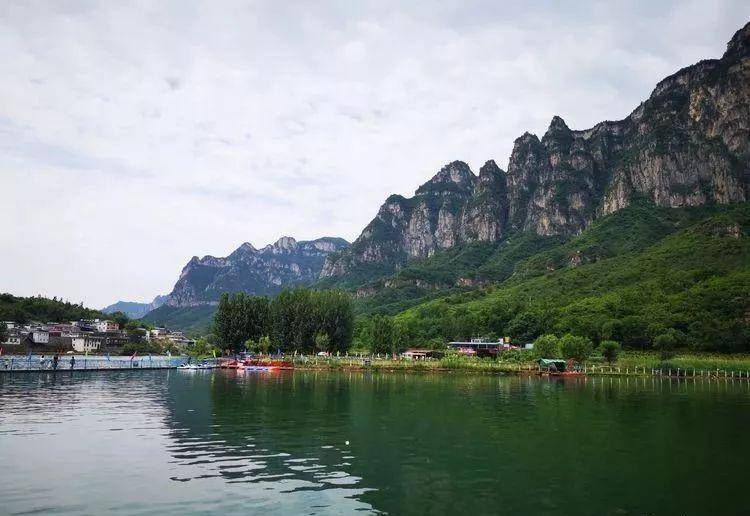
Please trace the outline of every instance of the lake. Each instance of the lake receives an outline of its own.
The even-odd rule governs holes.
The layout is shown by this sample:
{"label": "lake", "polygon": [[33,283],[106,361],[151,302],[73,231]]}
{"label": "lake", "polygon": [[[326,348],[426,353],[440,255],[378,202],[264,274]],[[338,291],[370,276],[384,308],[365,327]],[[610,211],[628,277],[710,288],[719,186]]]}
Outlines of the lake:
{"label": "lake", "polygon": [[351,514],[355,512],[399,514],[748,514],[747,470],[750,464],[750,386],[747,381],[602,378],[556,380],[544,378],[450,374],[296,372],[251,373],[162,371],[23,373],[0,376],[0,513],[149,514]]}

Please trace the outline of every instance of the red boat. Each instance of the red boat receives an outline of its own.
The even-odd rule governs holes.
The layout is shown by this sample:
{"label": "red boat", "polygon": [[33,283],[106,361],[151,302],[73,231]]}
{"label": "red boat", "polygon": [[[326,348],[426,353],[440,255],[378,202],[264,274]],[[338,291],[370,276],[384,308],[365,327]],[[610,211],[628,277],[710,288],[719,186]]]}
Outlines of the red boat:
{"label": "red boat", "polygon": [[243,367],[250,370],[291,370],[295,368],[293,362],[279,359],[255,358],[249,358],[244,360]]}
{"label": "red boat", "polygon": [[220,369],[238,369],[243,367],[243,362],[233,359],[220,359],[219,364]]}

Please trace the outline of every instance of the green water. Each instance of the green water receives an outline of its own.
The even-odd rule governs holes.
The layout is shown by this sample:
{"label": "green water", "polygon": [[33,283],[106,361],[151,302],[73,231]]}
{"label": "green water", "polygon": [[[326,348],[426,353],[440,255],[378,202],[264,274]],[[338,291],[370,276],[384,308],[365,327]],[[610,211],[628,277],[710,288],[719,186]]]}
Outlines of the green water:
{"label": "green water", "polygon": [[602,379],[556,381],[547,379],[488,376],[293,372],[288,374],[158,371],[0,375],[0,513],[147,514],[351,514],[357,511],[396,514],[748,514],[747,472],[750,465],[750,387],[747,382]]}

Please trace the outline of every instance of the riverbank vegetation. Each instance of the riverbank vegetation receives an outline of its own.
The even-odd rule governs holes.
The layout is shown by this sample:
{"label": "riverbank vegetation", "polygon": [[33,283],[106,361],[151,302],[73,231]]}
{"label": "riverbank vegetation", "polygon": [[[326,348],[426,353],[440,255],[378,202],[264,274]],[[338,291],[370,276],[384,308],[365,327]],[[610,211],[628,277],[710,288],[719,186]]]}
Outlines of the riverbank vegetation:
{"label": "riverbank vegetation", "polygon": [[[298,356],[294,358],[296,367],[301,368],[341,370],[352,369],[370,369],[376,371],[455,371],[514,374],[537,371],[536,360],[539,355],[531,351],[513,351],[505,353],[496,359],[470,357],[449,353],[440,359],[414,360],[382,355],[355,355],[324,357]],[[699,376],[702,372],[707,376],[742,375],[746,378],[750,371],[750,355],[746,354],[729,355],[712,353],[689,353],[678,355],[667,361],[661,359],[657,352],[623,351],[616,362],[609,362],[605,356],[596,352],[580,365],[589,374],[649,374],[653,371],[671,372]]]}
{"label": "riverbank vegetation", "polygon": [[347,294],[336,291],[317,291],[301,288],[284,291],[271,300],[264,296],[250,296],[242,293],[222,295],[214,320],[214,332],[220,345],[235,352],[247,349],[258,352],[309,353],[320,351],[332,353],[346,352],[351,344],[354,321],[351,299]]}

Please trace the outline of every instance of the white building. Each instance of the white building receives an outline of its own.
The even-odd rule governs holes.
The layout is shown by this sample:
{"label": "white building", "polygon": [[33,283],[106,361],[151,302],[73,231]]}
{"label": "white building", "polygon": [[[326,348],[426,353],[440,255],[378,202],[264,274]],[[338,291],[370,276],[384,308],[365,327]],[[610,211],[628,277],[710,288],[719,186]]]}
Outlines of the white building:
{"label": "white building", "polygon": [[71,342],[74,350],[79,353],[98,352],[101,348],[102,338],[92,338],[91,336],[82,334],[71,335]]}
{"label": "white building", "polygon": [[119,331],[119,324],[113,321],[105,320],[98,320],[95,325],[98,331],[104,333],[111,333]]}
{"label": "white building", "polygon": [[35,329],[32,333],[32,339],[33,343],[38,344],[49,344],[49,333],[45,330],[39,329]]}

